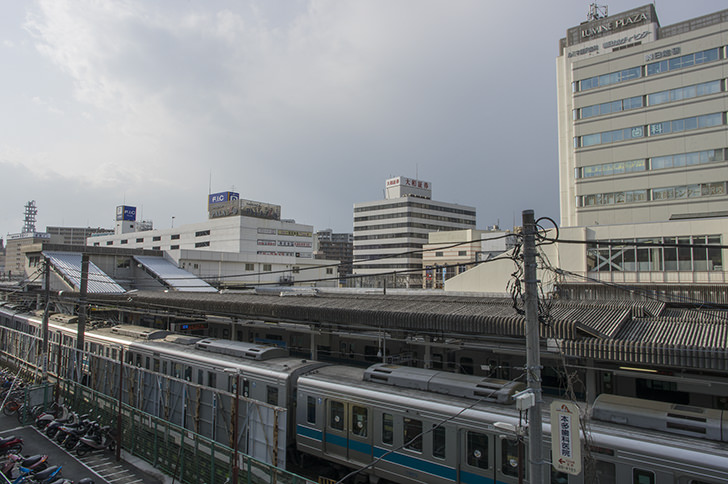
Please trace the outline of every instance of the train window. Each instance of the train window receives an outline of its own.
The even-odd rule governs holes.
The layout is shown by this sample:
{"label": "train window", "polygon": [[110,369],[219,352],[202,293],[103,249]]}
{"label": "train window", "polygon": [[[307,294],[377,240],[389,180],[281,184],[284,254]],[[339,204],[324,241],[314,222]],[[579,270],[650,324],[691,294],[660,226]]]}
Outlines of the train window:
{"label": "train window", "polygon": [[311,424],[316,424],[316,401],[315,397],[309,396],[307,398],[307,422]]}
{"label": "train window", "polygon": [[597,481],[601,484],[616,484],[616,469],[614,463],[598,460],[596,460],[596,464],[595,468]]}
{"label": "train window", "polygon": [[392,414],[383,413],[382,418],[382,443],[392,445],[394,432],[393,425],[394,427]]}
{"label": "train window", "polygon": [[422,451],[422,433],[423,429],[422,425],[422,421],[405,417],[404,419],[403,434],[404,448],[415,451],[420,452]]}
{"label": "train window", "polygon": [[135,364],[137,367],[141,367],[142,365],[142,358],[140,354],[136,354],[136,360]]}
{"label": "train window", "polygon": [[216,373],[212,372],[208,372],[208,387],[215,388],[216,386]]}
{"label": "train window", "polygon": [[330,409],[329,424],[332,429],[343,431],[344,429],[344,404],[340,402],[334,401],[330,401]]}
{"label": "train window", "polygon": [[366,408],[357,406],[352,406],[352,412],[351,430],[353,434],[362,437],[367,437],[368,421],[368,412]]}
{"label": "train window", "polygon": [[147,357],[145,359],[145,367],[148,371],[150,368],[150,359],[151,358]]}
{"label": "train window", "polygon": [[199,385],[203,385],[204,379],[204,374],[203,370],[199,369],[198,370],[198,375],[197,382]]}
{"label": "train window", "polygon": [[157,373],[159,373],[160,369],[160,360],[155,358],[153,361],[153,371]]}
{"label": "train window", "polygon": [[633,471],[633,484],[655,484],[655,475],[653,472],[634,468]]}
{"label": "train window", "polygon": [[250,397],[249,396],[249,381],[246,379],[244,379],[243,382],[243,396],[246,398]]}
{"label": "train window", "polygon": [[432,453],[433,457],[443,459],[446,457],[446,431],[445,427],[441,426],[437,426],[433,428],[432,435]]}
{"label": "train window", "polygon": [[167,361],[162,361],[162,373],[166,375],[168,370],[168,366]]}
{"label": "train window", "polygon": [[433,353],[432,358],[432,369],[443,369],[443,355],[439,353]]}
{"label": "train window", "polygon": [[[518,456],[518,442],[514,440],[501,439],[501,472],[505,475],[514,477],[518,476],[519,459]],[[524,470],[524,476],[525,474],[525,468]]]}
{"label": "train window", "polygon": [[489,445],[488,435],[469,431],[467,433],[467,464],[471,466],[483,469],[487,469],[489,466],[488,457],[489,453],[488,449]]}
{"label": "train window", "polygon": [[267,386],[267,403],[273,405],[278,405],[278,388],[274,386]]}
{"label": "train window", "polygon": [[190,366],[186,366],[185,369],[185,380],[190,381],[191,381],[192,377],[192,369]]}
{"label": "train window", "polygon": [[177,378],[181,378],[182,370],[182,365],[179,363],[173,363],[172,366],[172,370],[173,376]]}

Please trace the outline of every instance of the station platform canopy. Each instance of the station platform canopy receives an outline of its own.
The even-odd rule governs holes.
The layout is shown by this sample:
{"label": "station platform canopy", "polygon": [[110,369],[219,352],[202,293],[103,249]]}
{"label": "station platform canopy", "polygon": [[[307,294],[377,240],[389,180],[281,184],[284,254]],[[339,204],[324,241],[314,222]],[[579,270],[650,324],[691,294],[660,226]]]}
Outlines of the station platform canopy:
{"label": "station platform canopy", "polygon": [[[64,280],[76,290],[80,290],[82,267],[82,254],[80,253],[53,251],[42,251],[43,255],[48,257],[51,265]],[[107,293],[111,294],[120,293],[124,293],[126,290],[94,264],[89,261],[87,290],[88,293]]]}
{"label": "station platform canopy", "polygon": [[218,292],[215,288],[200,278],[178,267],[173,263],[163,257],[145,256],[133,256],[134,260],[141,265],[143,270],[163,285],[174,291],[187,292]]}

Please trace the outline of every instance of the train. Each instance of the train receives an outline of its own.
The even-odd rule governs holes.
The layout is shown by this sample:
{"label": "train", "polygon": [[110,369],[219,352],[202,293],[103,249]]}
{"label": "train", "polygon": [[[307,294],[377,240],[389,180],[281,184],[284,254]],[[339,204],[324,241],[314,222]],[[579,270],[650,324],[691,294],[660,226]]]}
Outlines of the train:
{"label": "train", "polygon": [[[316,469],[318,474],[341,482],[380,484],[473,484],[486,483],[511,484],[519,483],[519,443],[517,435],[509,431],[524,423],[513,399],[525,388],[521,382],[384,363],[362,367],[291,357],[285,348],[214,338],[175,334],[168,331],[130,325],[114,325],[98,322],[89,324],[85,336],[85,352],[114,359],[122,347],[126,364],[214,389],[239,392],[241,397],[286,409],[285,444],[289,463],[300,468]],[[587,437],[584,441],[585,469],[576,476],[550,469],[550,482],[556,484],[626,483],[647,484],[716,484],[728,482],[728,417],[724,411],[604,394],[598,396],[591,409]],[[6,304],[0,307],[0,330],[39,339],[42,315]],[[50,341],[74,348],[77,327],[75,317],[55,313],[49,319]],[[547,414],[543,421],[544,455],[549,459],[551,427]],[[523,482],[529,482],[528,466],[523,462]],[[3,332],[3,351],[8,340]]]}

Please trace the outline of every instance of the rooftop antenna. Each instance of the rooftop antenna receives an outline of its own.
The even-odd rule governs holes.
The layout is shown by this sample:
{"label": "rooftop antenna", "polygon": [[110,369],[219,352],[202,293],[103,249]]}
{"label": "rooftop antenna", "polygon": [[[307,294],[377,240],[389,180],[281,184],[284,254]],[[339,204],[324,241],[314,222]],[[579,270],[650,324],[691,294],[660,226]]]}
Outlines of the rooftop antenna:
{"label": "rooftop antenna", "polygon": [[25,207],[24,216],[25,214],[24,220],[23,233],[34,233],[36,230],[36,225],[35,227],[37,211],[35,200],[33,200],[26,203]]}
{"label": "rooftop antenna", "polygon": [[589,8],[589,12],[587,16],[587,21],[592,21],[600,19],[608,16],[608,5],[599,5],[595,2],[590,4]]}

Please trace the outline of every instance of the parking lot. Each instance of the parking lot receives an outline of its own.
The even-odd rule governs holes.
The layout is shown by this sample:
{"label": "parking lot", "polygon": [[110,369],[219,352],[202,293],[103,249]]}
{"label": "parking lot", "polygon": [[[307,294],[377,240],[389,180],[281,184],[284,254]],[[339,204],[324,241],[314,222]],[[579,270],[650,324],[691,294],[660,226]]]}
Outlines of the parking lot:
{"label": "parking lot", "polygon": [[[45,454],[49,456],[47,464],[62,466],[62,476],[75,482],[83,478],[91,478],[97,484],[159,484],[172,480],[161,475],[147,464],[135,462],[136,466],[124,460],[116,462],[115,453],[108,450],[104,451],[92,452],[82,458],[78,457],[75,453],[70,453],[39,431],[32,425],[23,427],[18,425],[18,419],[14,416],[7,416],[0,414],[0,437],[17,436],[24,440],[23,455]],[[16,470],[13,476],[18,476]]]}

